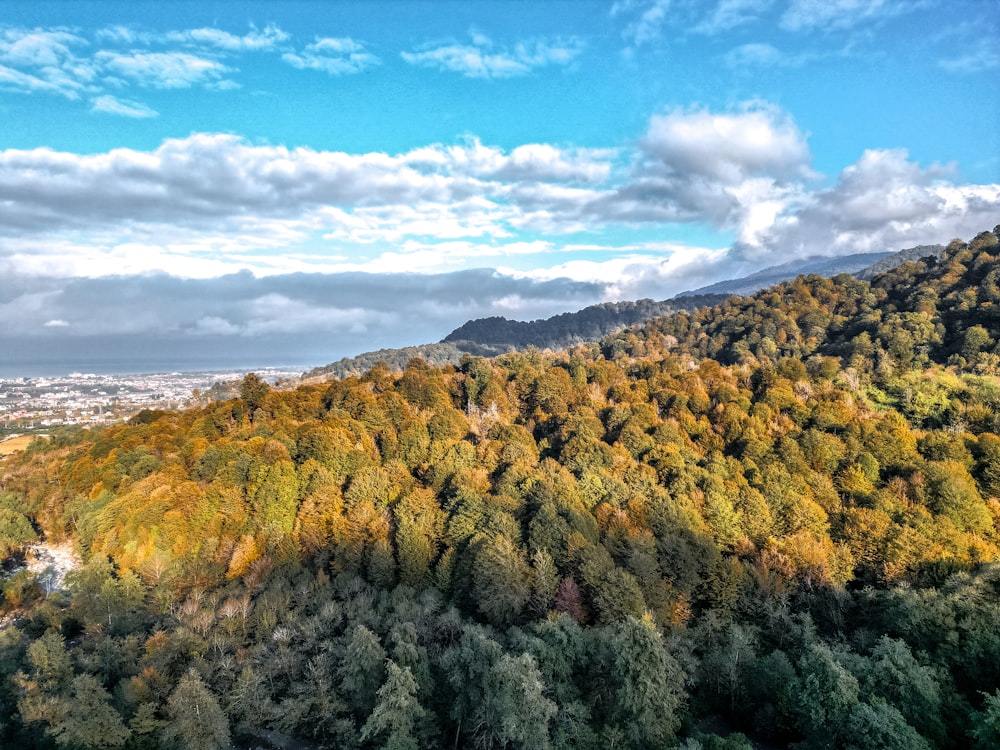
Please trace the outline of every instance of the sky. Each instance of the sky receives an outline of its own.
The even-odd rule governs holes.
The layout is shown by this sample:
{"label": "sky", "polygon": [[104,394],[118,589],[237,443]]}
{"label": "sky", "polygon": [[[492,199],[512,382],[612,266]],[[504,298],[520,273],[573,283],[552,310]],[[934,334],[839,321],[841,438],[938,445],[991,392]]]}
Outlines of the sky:
{"label": "sky", "polygon": [[177,369],[282,364],[318,365],[368,350],[435,342],[468,319],[495,314],[527,321],[613,299],[661,298],[800,257],[884,251],[971,237],[1000,223],[1000,11],[993,0],[669,0],[446,2],[113,2],[4,0],[0,25],[0,372],[31,374],[42,366],[74,370],[104,359],[132,372],[150,361],[177,361]]}

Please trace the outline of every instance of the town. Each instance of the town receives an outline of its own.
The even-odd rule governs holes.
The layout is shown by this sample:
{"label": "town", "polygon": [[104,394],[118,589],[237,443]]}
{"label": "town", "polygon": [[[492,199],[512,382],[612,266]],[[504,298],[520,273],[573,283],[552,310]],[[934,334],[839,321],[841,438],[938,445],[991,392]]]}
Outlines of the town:
{"label": "town", "polygon": [[[246,374],[242,371],[215,371],[211,372],[181,372],[150,374],[96,374],[74,373],[65,376],[45,377],[0,378],[0,436],[66,425],[101,425],[125,420],[143,409],[171,409],[180,408],[235,394],[235,383]],[[256,371],[262,379],[273,384],[300,375],[298,369],[264,368]]]}

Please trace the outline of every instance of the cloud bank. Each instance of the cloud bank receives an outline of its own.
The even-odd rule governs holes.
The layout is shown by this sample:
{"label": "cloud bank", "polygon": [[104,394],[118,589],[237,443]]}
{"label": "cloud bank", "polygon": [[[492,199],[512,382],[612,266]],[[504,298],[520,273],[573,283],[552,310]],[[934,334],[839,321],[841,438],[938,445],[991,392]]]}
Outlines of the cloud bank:
{"label": "cloud bank", "polygon": [[[146,337],[151,341],[227,342],[252,352],[254,344],[315,352],[319,362],[367,349],[437,340],[469,318],[498,314],[529,320],[611,299],[659,298],[801,256],[890,250],[971,235],[996,223],[1000,210],[1000,184],[964,184],[949,165],[920,165],[903,150],[870,150],[832,178],[814,173],[808,135],[789,114],[769,103],[751,102],[730,110],[674,109],[653,116],[634,142],[595,149],[536,142],[502,150],[471,137],[454,144],[433,144],[401,153],[351,153],[255,144],[234,135],[204,133],[165,141],[152,150],[116,149],[92,155],[41,149],[0,151],[0,310],[8,339],[62,341],[99,337]],[[672,244],[647,238],[685,225],[734,236],[732,247]],[[142,117],[141,104],[109,99],[105,107],[134,107]]]}

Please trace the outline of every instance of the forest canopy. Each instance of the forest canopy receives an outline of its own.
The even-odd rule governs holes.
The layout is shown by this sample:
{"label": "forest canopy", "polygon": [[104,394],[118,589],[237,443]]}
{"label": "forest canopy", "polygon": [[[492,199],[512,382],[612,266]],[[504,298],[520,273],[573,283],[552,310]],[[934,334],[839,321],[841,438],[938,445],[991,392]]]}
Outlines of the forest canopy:
{"label": "forest canopy", "polygon": [[752,741],[808,748],[991,748],[1000,740],[1000,267],[1000,227],[867,280],[805,276],[753,295],[670,315],[551,355],[532,350],[438,366],[414,357],[400,374],[379,363],[359,375],[282,391],[248,375],[238,397],[183,412],[156,412],[119,426],[61,431],[1,465],[0,552],[13,558],[35,538],[72,541],[84,561],[63,592],[45,596],[25,570],[5,580],[0,650],[0,744],[44,748],[283,746],[383,748],[749,748]]}

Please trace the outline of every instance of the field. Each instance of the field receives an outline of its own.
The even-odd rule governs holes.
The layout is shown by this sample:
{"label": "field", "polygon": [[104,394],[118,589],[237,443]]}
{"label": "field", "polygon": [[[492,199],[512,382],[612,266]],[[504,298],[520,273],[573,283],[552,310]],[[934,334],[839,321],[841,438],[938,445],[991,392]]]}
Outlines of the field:
{"label": "field", "polygon": [[37,436],[33,435],[22,435],[0,441],[0,456],[6,456],[16,452],[24,450]]}

